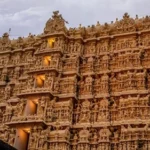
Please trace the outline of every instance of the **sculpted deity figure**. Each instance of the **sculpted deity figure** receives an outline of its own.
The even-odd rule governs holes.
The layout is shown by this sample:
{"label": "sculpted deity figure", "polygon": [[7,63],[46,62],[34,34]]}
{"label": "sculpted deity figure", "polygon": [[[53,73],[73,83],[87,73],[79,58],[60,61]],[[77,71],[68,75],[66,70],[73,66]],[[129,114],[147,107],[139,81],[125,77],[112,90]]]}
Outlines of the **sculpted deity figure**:
{"label": "sculpted deity figure", "polygon": [[0,56],[0,66],[4,66],[7,65],[9,60],[7,59],[10,57],[6,56],[2,56],[1,58]]}
{"label": "sculpted deity figure", "polygon": [[3,124],[1,125],[0,134],[0,140],[1,138],[4,142],[8,142],[9,134],[8,127]]}
{"label": "sculpted deity figure", "polygon": [[44,87],[46,88],[50,88],[48,87],[52,88],[52,84],[53,80],[52,77],[48,76],[45,81],[44,83]]}
{"label": "sculpted deity figure", "polygon": [[85,112],[83,112],[80,117],[81,119],[80,120],[81,124],[83,122],[89,122],[89,118],[90,120],[89,116],[90,115]]}
{"label": "sculpted deity figure", "polygon": [[8,143],[12,146],[14,145],[15,135],[15,130],[13,129],[12,128],[9,135],[9,139]]}
{"label": "sculpted deity figure", "polygon": [[75,123],[79,122],[79,118],[81,106],[82,105],[78,104],[77,105],[75,113]]}
{"label": "sculpted deity figure", "polygon": [[97,132],[95,130],[93,134],[92,133],[92,138],[94,143],[97,143],[98,137]]}
{"label": "sculpted deity figure", "polygon": [[8,72],[8,69],[4,67],[2,71],[1,80],[4,81],[6,76]]}
{"label": "sculpted deity figure", "polygon": [[85,54],[95,54],[96,48],[95,44],[94,43],[90,43],[90,44],[85,46]]}
{"label": "sculpted deity figure", "polygon": [[92,94],[90,93],[92,93],[92,89],[93,79],[91,76],[87,76],[89,77],[86,77],[85,82],[85,86],[84,84],[85,88],[86,93]]}
{"label": "sculpted deity figure", "polygon": [[66,46],[65,45],[65,40],[63,38],[59,38],[59,48],[60,46],[63,51]]}
{"label": "sculpted deity figure", "polygon": [[90,102],[87,100],[85,100],[82,104],[80,116],[80,122],[89,122],[90,120],[90,111],[89,113],[90,109]]}
{"label": "sculpted deity figure", "polygon": [[43,116],[44,114],[44,109],[39,103],[38,106],[37,113],[39,116]]}
{"label": "sculpted deity figure", "polygon": [[27,83],[27,86],[30,90],[30,88],[34,88],[34,82],[35,80],[33,76],[30,76]]}
{"label": "sculpted deity figure", "polygon": [[108,141],[109,139],[109,137],[111,134],[110,130],[106,128],[102,128],[104,129],[101,129],[99,133],[100,137],[99,141],[100,140]]}
{"label": "sculpted deity figure", "polygon": [[74,49],[74,45],[73,42],[70,42],[69,46],[68,47],[68,52],[73,53]]}
{"label": "sculpted deity figure", "polygon": [[47,40],[44,40],[42,44],[41,45],[40,51],[41,49],[41,51],[47,48],[48,44]]}
{"label": "sculpted deity figure", "polygon": [[92,72],[93,72],[93,64],[94,60],[93,57],[89,57],[87,61],[86,68],[87,66],[87,71]]}
{"label": "sculpted deity figure", "polygon": [[58,48],[62,48],[61,47],[62,42],[60,38],[56,38],[55,40],[54,47],[60,49]]}
{"label": "sculpted deity figure", "polygon": [[37,128],[35,125],[35,128],[34,126],[30,135],[30,139],[29,148],[37,149],[35,148],[37,148],[38,136]]}
{"label": "sculpted deity figure", "polygon": [[55,92],[59,92],[59,81],[57,79],[54,83],[54,90]]}
{"label": "sculpted deity figure", "polygon": [[108,69],[109,61],[109,57],[110,56],[106,55],[102,57],[102,68],[104,69]]}
{"label": "sculpted deity figure", "polygon": [[43,95],[39,100],[39,102],[41,106],[41,107],[45,107],[46,99],[45,95],[44,97]]}
{"label": "sculpted deity figure", "polygon": [[95,44],[93,43],[91,43],[89,53],[95,54],[96,48]]}
{"label": "sculpted deity figure", "polygon": [[96,77],[94,81],[94,91],[96,94],[100,93],[101,89],[101,79],[98,77]]}
{"label": "sculpted deity figure", "polygon": [[17,104],[17,108],[18,116],[20,116],[24,113],[23,112],[25,105],[25,101],[22,101]]}
{"label": "sculpted deity figure", "polygon": [[127,89],[129,89],[133,90],[135,87],[135,81],[134,74],[129,72],[128,70],[128,84]]}
{"label": "sculpted deity figure", "polygon": [[108,92],[108,87],[109,77],[106,73],[103,77],[102,75],[101,82],[101,91]]}
{"label": "sculpted deity figure", "polygon": [[15,78],[15,80],[19,78],[20,74],[20,70],[21,68],[20,67],[16,67],[15,70],[13,77],[14,80]]}
{"label": "sculpted deity figure", "polygon": [[38,57],[36,60],[36,66],[41,66],[42,63],[41,58],[42,57]]}
{"label": "sculpted deity figure", "polygon": [[73,138],[74,142],[77,142],[78,140],[78,136],[76,132]]}
{"label": "sculpted deity figure", "polygon": [[53,108],[56,102],[57,98],[55,97],[50,101],[48,103],[47,116],[48,120],[51,121],[52,119],[53,112]]}
{"label": "sculpted deity figure", "polygon": [[86,99],[82,104],[82,109],[85,110],[89,110],[90,106],[90,104],[89,100]]}
{"label": "sculpted deity figure", "polygon": [[97,122],[98,111],[99,107],[98,103],[95,99],[94,102],[96,102],[92,105],[94,105],[93,110],[93,122]]}
{"label": "sculpted deity figure", "polygon": [[8,142],[9,138],[9,132],[10,132],[7,126],[4,125],[3,129],[4,133],[3,131],[3,136],[4,138],[3,137],[4,142]]}
{"label": "sculpted deity figure", "polygon": [[12,117],[13,111],[12,105],[9,103],[7,103],[7,106],[4,118],[3,119],[4,122],[9,122],[10,121]]}
{"label": "sculpted deity figure", "polygon": [[74,47],[74,53],[80,53],[81,51],[81,44],[79,42],[75,42]]}
{"label": "sculpted deity figure", "polygon": [[57,97],[54,97],[49,103],[49,107],[53,107],[57,100]]}
{"label": "sculpted deity figure", "polygon": [[84,84],[85,84],[84,80],[82,79],[80,80],[78,86],[79,84],[80,94],[84,94],[85,90]]}
{"label": "sculpted deity figure", "polygon": [[144,84],[146,83],[145,80],[146,79],[145,76],[146,78],[145,74],[147,73],[143,72],[144,73],[137,73],[136,76],[137,83],[137,87],[139,90],[142,89],[140,90],[145,89],[146,85]]}
{"label": "sculpted deity figure", "polygon": [[34,58],[32,57],[32,53],[31,52],[27,52],[26,56],[25,57],[25,63],[29,63],[33,62]]}
{"label": "sculpted deity figure", "polygon": [[47,136],[47,130],[43,130],[42,129],[41,134],[38,141],[38,148],[43,150],[47,150],[46,144]]}
{"label": "sculpted deity figure", "polygon": [[115,74],[116,73],[112,73],[111,78],[110,82],[111,80],[111,88],[112,92],[116,92],[118,89],[118,81]]}
{"label": "sculpted deity figure", "polygon": [[79,141],[82,142],[88,142],[89,140],[90,134],[87,128],[85,126],[79,133]]}
{"label": "sculpted deity figure", "polygon": [[8,85],[10,84],[6,85],[5,90],[5,100],[9,99],[11,96],[12,89],[10,85]]}
{"label": "sculpted deity figure", "polygon": [[20,61],[21,54],[20,53],[16,53],[13,59],[14,60],[12,60],[14,65],[17,65]]}

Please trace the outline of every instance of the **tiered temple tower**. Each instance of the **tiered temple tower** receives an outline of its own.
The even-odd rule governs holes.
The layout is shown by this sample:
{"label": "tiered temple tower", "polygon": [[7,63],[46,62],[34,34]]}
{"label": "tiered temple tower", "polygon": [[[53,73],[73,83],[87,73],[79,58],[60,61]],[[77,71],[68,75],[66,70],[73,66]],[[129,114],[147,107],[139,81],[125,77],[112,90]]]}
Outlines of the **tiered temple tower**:
{"label": "tiered temple tower", "polygon": [[44,31],[41,35],[35,36],[31,34],[26,38],[19,37],[17,40],[11,40],[6,32],[0,40],[0,139],[20,150],[150,150],[150,16],[139,19],[137,16],[134,20],[126,12],[121,20],[117,19],[114,23],[101,25],[99,22],[95,25],[89,26],[86,28],[81,26],[74,28],[67,29],[65,25],[66,22],[58,11],[54,11],[52,18],[47,21]]}

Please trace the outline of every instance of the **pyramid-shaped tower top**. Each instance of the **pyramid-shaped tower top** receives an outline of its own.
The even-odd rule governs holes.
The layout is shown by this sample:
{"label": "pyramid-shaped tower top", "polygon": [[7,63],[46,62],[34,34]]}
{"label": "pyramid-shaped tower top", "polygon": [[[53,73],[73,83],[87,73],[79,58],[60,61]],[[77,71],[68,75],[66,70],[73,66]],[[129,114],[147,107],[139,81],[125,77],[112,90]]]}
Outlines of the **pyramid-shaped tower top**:
{"label": "pyramid-shaped tower top", "polygon": [[46,23],[46,25],[44,29],[44,33],[47,34],[53,34],[62,32],[66,32],[67,29],[66,28],[65,23],[67,23],[63,18],[61,14],[59,14],[59,11],[54,11],[52,16],[53,17],[49,19]]}

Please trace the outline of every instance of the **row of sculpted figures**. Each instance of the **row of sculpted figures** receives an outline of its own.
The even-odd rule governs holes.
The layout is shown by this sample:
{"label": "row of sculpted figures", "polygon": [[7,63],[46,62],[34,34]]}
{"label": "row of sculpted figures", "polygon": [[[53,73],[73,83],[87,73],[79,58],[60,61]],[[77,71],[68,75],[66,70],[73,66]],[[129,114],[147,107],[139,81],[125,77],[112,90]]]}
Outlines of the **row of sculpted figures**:
{"label": "row of sculpted figures", "polygon": [[[0,112],[1,119],[0,121],[2,124],[9,123],[7,124],[14,122],[25,122],[30,120],[30,121],[43,120],[43,121],[45,120],[45,116],[46,104],[48,100],[46,99],[48,98],[44,96],[38,99],[37,100],[38,103],[37,104],[34,100],[24,99],[19,99],[18,101],[14,102],[6,102],[1,103]],[[31,104],[35,109],[31,109],[33,110],[29,112],[27,110],[32,108],[30,108]]]}
{"label": "row of sculpted figures", "polygon": [[[46,89],[50,91],[54,92],[58,94],[65,94],[67,93],[78,94],[79,98],[81,98],[87,95],[95,96],[99,97],[100,96],[112,94],[116,94],[122,92],[126,94],[129,92],[137,93],[137,91],[145,91],[145,92],[149,89],[150,85],[150,79],[149,70],[145,69],[146,70],[138,70],[123,72],[107,74],[107,73],[100,75],[95,75],[81,76],[79,80],[78,80],[76,75],[71,77],[55,77],[51,74],[48,73],[40,75],[31,75],[25,80],[19,82],[15,82],[15,84],[11,84],[12,82],[8,83],[6,87],[1,87],[1,97],[5,96],[5,99],[9,99],[12,96],[24,90],[37,89],[42,90]],[[16,68],[16,74],[14,75],[18,76],[18,70],[21,68]],[[6,76],[2,74],[2,78],[3,76],[4,80]]]}
{"label": "row of sculpted figures", "polygon": [[135,123],[136,121],[137,125],[140,121],[145,122],[149,117],[150,113],[149,109],[150,105],[149,95],[139,95],[135,96],[130,95],[128,96],[122,97],[124,96],[119,97],[109,98],[104,98],[96,99],[93,101],[92,99],[86,100],[82,100],[75,106],[73,116],[74,114],[73,121],[76,125],[87,123],[90,124],[95,124],[99,123],[103,124],[104,123],[105,125],[111,122],[113,124],[118,124],[116,125],[125,124],[127,120],[130,123]]}
{"label": "row of sculpted figures", "polygon": [[[95,54],[93,53],[99,54],[105,52],[113,51],[116,50],[120,50],[138,47],[147,46],[145,47],[149,46],[150,42],[149,41],[149,33],[144,33],[140,35],[136,36],[136,35],[125,36],[117,37],[109,37],[96,40],[91,40],[86,41],[78,39],[77,40],[73,39],[70,39],[62,36],[58,37],[51,38],[53,42],[53,43],[51,46],[46,38],[43,38],[39,36],[35,36],[31,34],[26,38],[18,37],[18,39],[12,40],[10,40],[8,33],[5,33],[1,39],[0,40],[0,44],[1,50],[2,52],[10,50],[14,51],[15,50],[20,50],[29,48],[33,47],[39,49],[36,51],[41,51],[48,48],[55,48],[57,49],[62,48],[64,51],[64,49],[69,53],[82,53],[82,50],[85,55],[88,54]],[[85,45],[84,51],[83,49],[83,45]]]}
{"label": "row of sculpted figures", "polygon": [[91,73],[91,74],[94,73],[112,72],[114,71],[117,72],[126,70],[137,69],[149,68],[149,65],[148,65],[150,61],[149,56],[149,52],[148,50],[144,52],[143,51],[139,52],[141,51],[134,52],[132,51],[128,51],[121,53],[114,54],[116,53],[114,53],[110,55],[96,56],[97,57],[92,56],[83,58],[81,62],[80,69],[79,67],[80,71],[79,72],[83,75],[85,75]]}
{"label": "row of sculpted figures", "polygon": [[[149,65],[148,65],[150,61],[149,56],[150,55],[148,50],[143,51],[145,52],[141,51],[134,52],[132,51],[127,51],[123,53],[99,56],[95,57],[96,56],[83,57],[85,58],[81,59],[81,63],[76,66],[74,63],[78,64],[76,63],[80,60],[75,60],[74,61],[75,57],[71,57],[67,59],[66,60],[70,66],[70,68],[66,67],[65,69],[69,71],[71,71],[71,66],[75,66],[77,70],[79,66],[79,72],[84,75],[86,73],[97,73],[105,71],[112,71],[117,70],[115,71],[128,70],[134,68],[138,69],[141,68],[149,68]],[[44,65],[45,57],[45,56],[40,57],[38,56],[34,57],[32,56],[32,52],[27,52],[24,54],[19,53],[13,54],[10,58],[10,55],[0,55],[0,63],[1,69],[4,68],[11,67],[11,65],[16,65],[20,66],[21,64],[25,66],[25,63],[29,63],[29,67],[33,67],[35,68],[37,67],[33,65],[35,64],[39,67],[44,67],[50,66],[54,68],[57,68],[59,64],[59,68],[65,67],[66,64],[62,63],[60,59],[60,55],[55,54],[47,55],[49,56],[45,64]],[[40,68],[37,68],[38,69],[40,70]],[[66,57],[62,58],[65,59],[65,58]],[[31,63],[32,66],[30,66]],[[74,69],[73,67],[72,70]]]}
{"label": "row of sculpted figures", "polygon": [[68,54],[72,54],[77,53],[80,55],[86,56],[103,55],[111,53],[119,53],[123,51],[134,50],[138,50],[147,48],[150,46],[149,37],[150,35],[148,34],[144,34],[140,36],[139,37],[135,36],[119,37],[113,38],[107,38],[101,39],[98,41],[95,40],[89,41],[85,43],[78,41],[69,41],[67,51]]}
{"label": "row of sculpted figures", "polygon": [[[116,39],[111,42],[110,43],[108,39],[104,40],[103,40],[96,44],[95,42],[81,43],[83,42],[75,42],[75,44],[70,41],[68,41],[65,47],[61,45],[65,45],[63,44],[59,44],[67,41],[61,39],[56,40],[55,44],[57,49],[58,45],[57,47],[58,44],[60,48],[64,50],[64,53],[69,54],[77,54],[85,56],[94,56],[100,54],[99,51],[101,52],[102,50],[102,55],[113,54],[111,53],[116,53],[115,50],[118,50],[117,54],[118,53],[122,53],[123,51],[123,54],[115,55],[120,59],[126,59],[123,61],[130,61],[134,63],[138,63],[139,62],[134,62],[134,60],[139,59],[143,53],[144,52],[145,53],[146,49],[144,46],[148,47],[149,45],[145,43],[150,43],[150,42],[145,42],[145,39],[148,40],[149,35],[143,35],[140,39],[142,47],[143,48],[137,48],[139,47],[138,44],[134,44],[138,40],[133,37],[129,38],[123,38]],[[32,50],[28,51],[15,51],[11,54],[12,53],[1,54],[0,65],[13,64],[15,65],[21,63],[30,62],[30,58],[32,60],[35,58],[33,57],[34,51]],[[42,47],[38,46],[38,50],[35,46],[35,53],[39,51],[43,51],[50,46],[48,46],[48,41],[46,40],[41,40],[41,46]],[[127,44],[119,44],[122,43],[122,42],[129,43]],[[123,45],[120,47],[121,46],[116,46],[118,44]],[[59,40],[61,41],[63,41],[58,43]],[[44,44],[45,46],[43,47],[42,45]],[[117,48],[114,48],[114,45],[115,43],[115,47]],[[129,45],[127,46],[123,46],[124,45]],[[145,54],[145,56],[146,57],[147,54]],[[107,49],[106,50],[106,51],[103,50]],[[4,57],[7,56],[7,58]],[[139,65],[137,64],[136,64],[134,65]]]}
{"label": "row of sculpted figures", "polygon": [[[67,150],[71,149],[74,150],[85,150],[83,149],[91,150],[89,149],[96,150],[108,150],[112,149],[119,150],[128,150],[126,149],[136,150],[140,148],[146,149],[150,147],[149,136],[149,130],[146,131],[143,127],[139,127],[138,125],[125,125],[127,126],[122,126],[115,129],[115,130],[111,131],[109,127],[99,128],[86,128],[86,127],[78,129],[59,128],[50,126],[46,128],[48,129],[42,129],[42,127],[38,126],[34,126],[31,130],[30,134],[29,141],[28,149],[36,149],[45,150],[49,149],[56,150],[62,150],[60,149]],[[1,131],[1,137],[5,137],[5,141],[6,141],[12,145],[14,141],[15,137],[15,130],[12,129],[11,133],[10,135],[6,134],[8,133],[8,129],[3,130],[5,131]],[[139,130],[140,128],[140,131],[136,131]]]}
{"label": "row of sculpted figures", "polygon": [[[51,122],[61,121],[64,122],[70,122],[70,124],[73,120],[73,124],[82,124],[86,123],[91,124],[95,124],[99,122],[106,124],[110,123],[110,121],[114,124],[118,124],[126,123],[126,121],[131,122],[131,123],[135,122],[139,123],[140,121],[144,122],[145,120],[146,122],[149,117],[150,112],[149,110],[150,104],[149,95],[138,95],[136,96],[132,95],[128,95],[130,96],[124,95],[126,96],[120,96],[112,98],[113,97],[109,98],[87,99],[83,99],[78,102],[74,107],[71,101],[72,100],[60,103],[62,102],[56,102],[56,99],[50,101],[47,105],[47,107],[43,105],[46,101],[46,98],[42,97],[39,101],[38,106],[36,103],[37,107],[37,113],[31,117],[21,116],[25,110],[26,106],[30,102],[23,100],[18,103],[15,102],[15,107],[12,103],[4,101],[1,104],[5,102],[5,105],[1,107],[0,112],[1,110],[1,122],[3,123],[13,121],[18,121],[15,119],[21,119],[22,121],[27,119],[36,120],[37,118],[35,115],[42,117],[43,115],[46,116],[46,121]],[[18,112],[19,109],[19,114]]]}
{"label": "row of sculpted figures", "polygon": [[111,73],[111,76],[110,74],[96,75],[95,77],[91,75],[85,76],[87,77],[82,77],[78,83],[79,87],[79,95],[92,95],[96,94],[97,95],[101,93],[102,96],[105,93],[109,93],[113,94],[121,92],[127,93],[129,91],[134,91],[132,92],[148,90],[149,88],[149,71],[147,70],[134,70],[136,71],[131,71],[115,73]]}
{"label": "row of sculpted figures", "polygon": [[[31,66],[29,65],[21,67],[22,66],[13,67],[13,68],[10,66],[4,67],[3,60],[5,60],[7,65],[7,60],[11,60],[7,55],[6,57],[7,59],[3,56],[1,60],[2,62],[1,61],[3,67],[0,70],[0,71],[2,74],[1,82],[2,81],[3,81],[5,76],[9,74],[9,78],[16,79],[17,79],[25,72],[30,71],[30,66],[32,71],[35,71],[49,67],[50,68],[61,69],[62,67],[63,71],[69,71],[78,70],[77,72],[81,73],[83,75],[98,73],[108,72],[109,73],[111,71],[119,71],[130,70],[133,68],[138,69],[149,68],[149,52],[147,51],[143,52],[131,52],[123,54],[113,54],[113,56],[106,55],[99,57],[95,57],[97,58],[92,57],[84,58],[82,61],[81,65],[79,65],[79,61],[77,60],[72,61],[73,58],[70,58],[70,59],[69,67],[67,65],[65,68],[65,64],[61,62],[60,61],[60,56],[52,56],[51,58],[52,60],[46,63],[49,63],[45,65],[43,63],[44,58],[40,57],[36,57],[33,59],[32,60],[32,53],[28,53],[26,54],[31,56],[26,58],[31,59],[26,61],[29,62],[33,65]],[[16,65],[17,60],[15,54],[14,57],[15,63]],[[8,64],[13,64],[13,62],[9,62]],[[35,64],[36,62],[37,67],[32,64]],[[64,65],[63,67],[60,65]]]}
{"label": "row of sculpted figures", "polygon": [[[84,59],[81,65],[79,67],[79,60],[74,58],[69,59],[65,59],[65,63],[61,63],[58,57],[56,55],[56,59],[54,56],[53,61],[51,60],[48,65],[46,65],[42,64],[42,58],[38,58],[35,62],[35,64],[33,60],[32,65],[21,67],[22,66],[10,67],[6,67],[0,68],[0,71],[2,75],[1,77],[1,81],[4,81],[4,77],[9,74],[9,78],[12,79],[17,79],[22,76],[26,71],[27,74],[27,71],[39,71],[43,69],[52,69],[61,70],[62,67],[63,72],[75,71],[78,73],[82,73],[80,74],[85,76],[85,75],[97,73],[97,74],[102,73],[109,73],[110,71],[112,72],[116,70],[117,71],[125,71],[130,70],[134,68],[139,70],[145,68],[149,69],[149,67],[148,66],[143,67],[137,64],[136,65],[135,64],[136,68],[132,67],[128,67],[130,66],[130,63],[129,62],[125,63],[129,65],[128,66],[127,69],[125,66],[121,66],[122,63],[120,62],[118,63],[119,65],[119,67],[112,67],[112,70],[110,66],[113,66],[114,64],[115,63],[116,65],[118,61],[120,61],[120,59],[114,58],[114,63],[113,62],[113,60],[110,65],[109,63],[108,56],[104,56],[102,60],[98,58],[94,61],[95,60],[91,57],[87,59]],[[148,64],[148,62],[143,62],[143,64]],[[125,59],[121,59],[121,61],[125,61]],[[135,59],[133,62],[136,63]],[[33,65],[36,64],[36,66]],[[62,64],[63,66],[63,67],[61,66]],[[136,75],[136,72],[135,73]]]}
{"label": "row of sculpted figures", "polygon": [[[33,126],[30,131],[28,149],[32,150],[34,149],[45,150],[49,149],[56,150],[70,150],[68,149],[77,150],[108,150],[112,149],[117,150],[128,150],[126,149],[136,150],[140,148],[145,150],[150,148],[150,134],[149,125],[144,124],[142,125],[136,125],[134,124],[130,125],[126,124],[128,125],[123,125],[116,127],[103,127],[97,128],[85,127],[77,129],[66,127],[57,127],[56,125],[52,126],[48,126],[45,130],[40,126]],[[12,128],[11,131],[7,126],[3,125],[3,130],[0,130],[0,137],[6,142],[13,146],[16,136],[16,130]]]}

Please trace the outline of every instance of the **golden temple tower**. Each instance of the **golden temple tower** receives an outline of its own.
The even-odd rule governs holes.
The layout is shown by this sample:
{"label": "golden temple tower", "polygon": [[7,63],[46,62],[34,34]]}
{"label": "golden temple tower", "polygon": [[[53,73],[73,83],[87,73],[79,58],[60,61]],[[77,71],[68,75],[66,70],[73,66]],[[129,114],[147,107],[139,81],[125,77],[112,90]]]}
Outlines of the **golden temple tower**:
{"label": "golden temple tower", "polygon": [[0,40],[0,135],[0,139],[19,150],[146,150],[150,149],[150,54],[150,17],[147,16],[141,19],[133,19],[126,12],[122,19],[110,24],[101,25],[99,22],[95,25],[84,27],[73,28],[67,29],[65,25],[66,22],[58,11],[54,11],[52,17],[47,21],[43,33],[37,36],[30,35],[26,38],[19,37],[17,40],[10,40],[8,34],[4,33]]}

